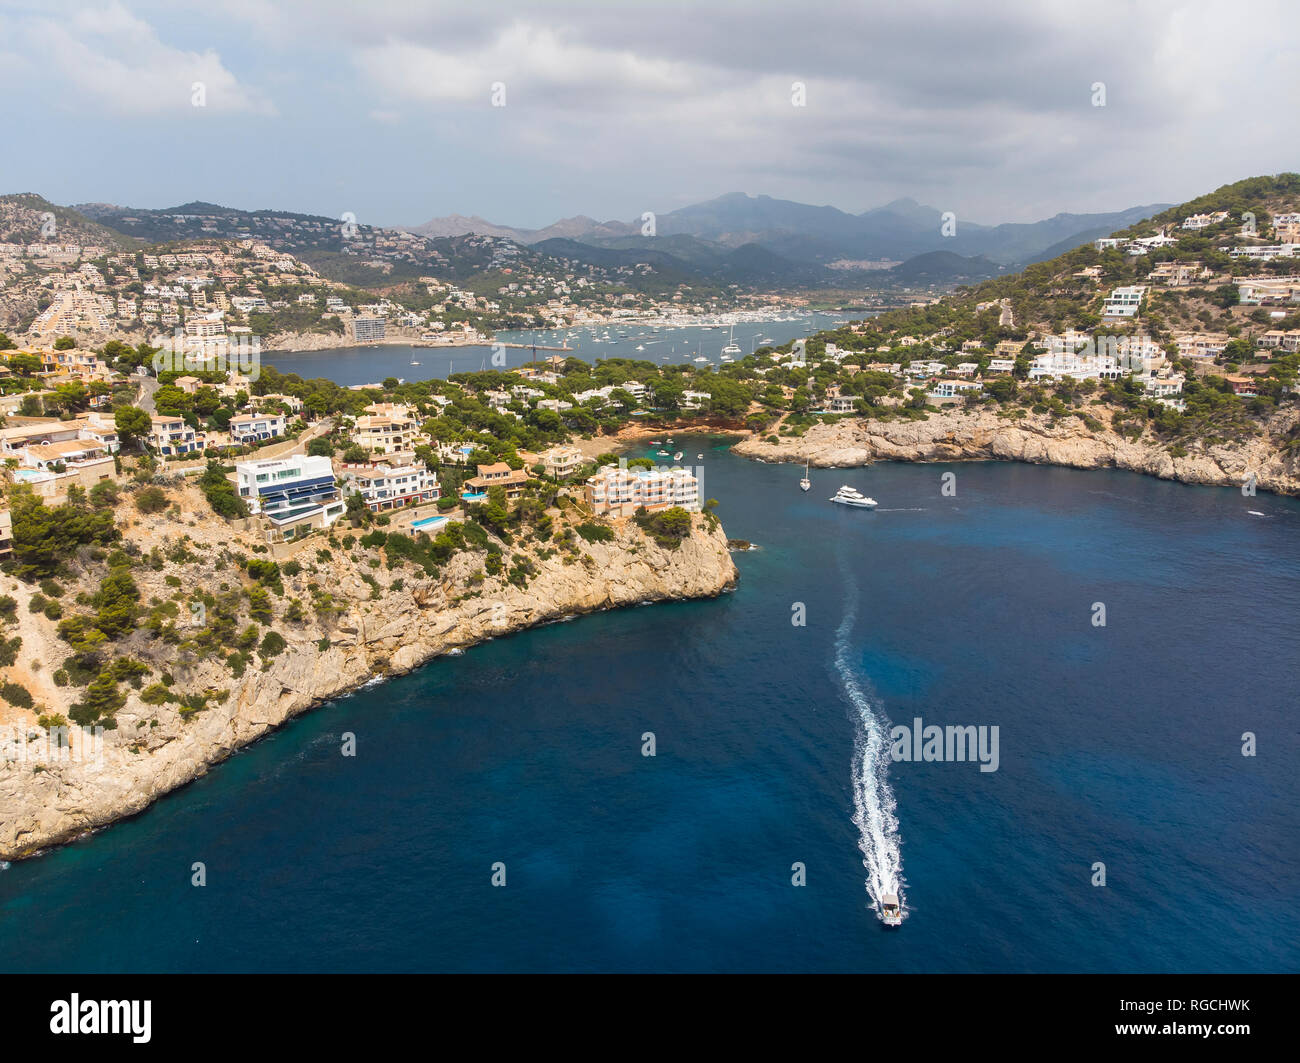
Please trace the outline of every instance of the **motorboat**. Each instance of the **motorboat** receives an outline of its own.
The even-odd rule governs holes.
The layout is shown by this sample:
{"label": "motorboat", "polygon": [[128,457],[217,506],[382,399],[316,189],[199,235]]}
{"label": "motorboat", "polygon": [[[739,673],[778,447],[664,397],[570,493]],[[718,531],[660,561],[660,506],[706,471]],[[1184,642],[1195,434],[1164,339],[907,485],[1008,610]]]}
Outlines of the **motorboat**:
{"label": "motorboat", "polygon": [[831,502],[859,508],[874,508],[879,504],[873,499],[864,495],[851,486],[843,485],[830,500]]}
{"label": "motorboat", "polygon": [[902,922],[902,914],[899,899],[896,894],[884,894],[881,899],[881,920],[887,926],[900,926]]}

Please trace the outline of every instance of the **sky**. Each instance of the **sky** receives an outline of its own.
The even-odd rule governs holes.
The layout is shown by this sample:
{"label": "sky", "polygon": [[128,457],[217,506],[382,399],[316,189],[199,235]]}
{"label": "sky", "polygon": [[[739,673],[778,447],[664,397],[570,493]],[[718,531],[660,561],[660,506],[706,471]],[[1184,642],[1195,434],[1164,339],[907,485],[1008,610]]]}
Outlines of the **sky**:
{"label": "sky", "polygon": [[1300,38],[1300,4],[1293,0],[1064,0],[731,2],[662,0],[420,3],[416,0],[41,0],[0,0],[0,98],[5,104],[0,192],[37,192],[53,202],[168,207],[195,200],[334,216],[349,212],[366,225],[411,225],[453,213],[534,229],[574,214],[630,221],[740,190],[857,212],[904,196],[985,225],[1183,200],[1244,177],[1300,168],[1300,108],[1295,107],[1295,44]]}

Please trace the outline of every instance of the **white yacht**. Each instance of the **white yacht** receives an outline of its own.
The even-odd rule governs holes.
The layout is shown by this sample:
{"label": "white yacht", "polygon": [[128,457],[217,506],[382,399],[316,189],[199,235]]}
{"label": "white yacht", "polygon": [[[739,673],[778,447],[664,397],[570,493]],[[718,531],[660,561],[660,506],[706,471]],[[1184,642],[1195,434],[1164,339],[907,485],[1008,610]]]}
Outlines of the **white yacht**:
{"label": "white yacht", "polygon": [[702,356],[698,356],[692,360],[697,363],[706,363],[710,360],[706,357]]}
{"label": "white yacht", "polygon": [[862,494],[851,486],[843,485],[829,501],[859,508],[875,508],[878,504],[875,500]]}
{"label": "white yacht", "polygon": [[801,490],[806,491],[810,490],[811,484],[808,469],[808,464],[806,463],[804,476],[800,481],[800,486]]}
{"label": "white yacht", "polygon": [[896,894],[886,894],[881,897],[882,920],[886,926],[900,926],[902,921],[902,914],[899,899]]}
{"label": "white yacht", "polygon": [[732,325],[729,338],[729,343],[722,349],[723,360],[726,361],[734,360],[734,357],[742,354],[741,347],[734,342],[734,325]]}

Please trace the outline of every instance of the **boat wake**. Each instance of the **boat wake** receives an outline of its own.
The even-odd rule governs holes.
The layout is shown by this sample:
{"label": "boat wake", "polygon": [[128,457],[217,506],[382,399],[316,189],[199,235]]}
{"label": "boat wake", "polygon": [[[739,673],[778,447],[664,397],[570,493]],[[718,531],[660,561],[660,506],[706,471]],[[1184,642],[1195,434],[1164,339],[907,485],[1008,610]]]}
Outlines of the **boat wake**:
{"label": "boat wake", "polygon": [[866,886],[879,918],[883,918],[882,898],[892,894],[901,897],[903,884],[898,823],[895,815],[896,801],[888,782],[889,744],[888,723],[871,702],[851,663],[849,645],[855,617],[856,588],[849,583],[850,605],[836,633],[835,668],[842,689],[852,708],[852,717],[859,728],[856,733],[852,769],[854,800],[853,820],[859,831],[859,845],[867,873]]}

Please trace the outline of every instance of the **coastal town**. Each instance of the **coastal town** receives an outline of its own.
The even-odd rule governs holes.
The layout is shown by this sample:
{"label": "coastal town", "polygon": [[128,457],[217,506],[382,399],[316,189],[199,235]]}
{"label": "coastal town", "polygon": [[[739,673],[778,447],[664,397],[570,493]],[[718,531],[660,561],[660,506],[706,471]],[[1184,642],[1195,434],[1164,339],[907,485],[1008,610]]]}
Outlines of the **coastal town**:
{"label": "coastal town", "polygon": [[[764,344],[715,364],[535,352],[524,365],[349,387],[278,371],[254,329],[267,289],[312,277],[307,267],[257,243],[228,252],[141,253],[143,269],[195,273],[185,284],[174,274],[136,301],[112,302],[98,289],[141,274],[134,260],[109,252],[66,284],[50,279],[51,301],[22,333],[0,335],[0,453],[5,501],[0,507],[1,637],[0,679],[8,717],[104,728],[125,756],[159,748],[252,697],[278,719],[333,691],[358,669],[402,669],[490,634],[503,594],[518,625],[632,595],[719,594],[736,573],[686,432],[729,433],[745,457],[823,465],[996,456],[1125,467],[1196,482],[1232,483],[1257,474],[1261,489],[1300,491],[1286,455],[1295,432],[1300,333],[1296,212],[1202,210],[1080,247],[1043,267],[779,344]],[[317,302],[301,293],[304,311],[343,321],[357,343],[382,337],[394,305]],[[315,654],[355,654],[374,626],[390,634],[339,671],[335,685],[304,698],[299,674]],[[381,619],[383,609],[415,610],[417,641]],[[117,315],[159,328],[132,344],[111,326]],[[606,582],[630,564],[647,574]],[[463,629],[446,626],[448,610],[463,618]],[[33,838],[74,828],[34,827]]]}
{"label": "coastal town", "polygon": [[[792,302],[775,293],[659,279],[651,264],[604,266],[532,251],[503,238],[469,235],[432,244],[407,232],[293,218],[272,225],[221,227],[203,215],[174,215],[164,241],[140,246],[139,241],[31,196],[0,196],[0,330],[38,344],[69,334],[94,347],[110,341],[159,343],[176,337],[203,342],[210,354],[255,338],[266,349],[298,349],[397,342],[444,347],[483,343],[499,329],[576,327],[634,318],[679,318],[740,308],[763,309]],[[344,249],[319,258],[304,250],[328,240]],[[328,272],[340,257],[371,268]],[[422,267],[417,272],[390,277],[394,261]]]}

